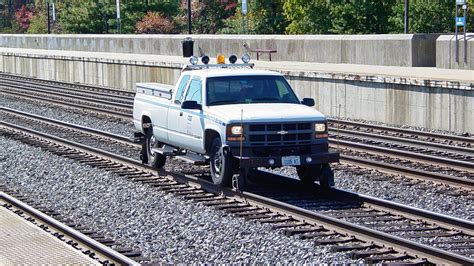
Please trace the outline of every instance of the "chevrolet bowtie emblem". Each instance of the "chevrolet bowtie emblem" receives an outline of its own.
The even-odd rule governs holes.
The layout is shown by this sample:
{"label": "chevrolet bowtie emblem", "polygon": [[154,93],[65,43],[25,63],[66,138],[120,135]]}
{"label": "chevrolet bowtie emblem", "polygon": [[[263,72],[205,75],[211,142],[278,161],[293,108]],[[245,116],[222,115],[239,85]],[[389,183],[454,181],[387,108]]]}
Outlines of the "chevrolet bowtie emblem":
{"label": "chevrolet bowtie emblem", "polygon": [[277,134],[284,135],[288,134],[288,131],[280,130],[282,131],[278,131]]}

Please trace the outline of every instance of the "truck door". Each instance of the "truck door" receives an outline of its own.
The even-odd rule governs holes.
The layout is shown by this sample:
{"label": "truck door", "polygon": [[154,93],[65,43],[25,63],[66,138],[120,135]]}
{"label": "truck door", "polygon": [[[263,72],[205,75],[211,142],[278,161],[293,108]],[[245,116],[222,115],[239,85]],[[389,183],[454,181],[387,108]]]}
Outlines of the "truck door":
{"label": "truck door", "polygon": [[170,105],[168,113],[168,124],[167,124],[169,144],[173,145],[177,145],[180,141],[180,128],[179,124],[180,124],[181,103],[184,96],[185,91],[189,83],[190,75],[183,75],[180,81],[175,93],[173,95],[172,102]]}
{"label": "truck door", "polygon": [[[189,150],[194,151],[200,153],[204,153],[203,142],[204,118],[202,110],[181,110],[178,120],[179,120],[180,136],[181,134],[180,146]],[[203,96],[202,81],[200,77],[193,77],[186,92],[185,96],[183,101],[196,101],[197,103],[202,105],[203,101],[202,102]]]}

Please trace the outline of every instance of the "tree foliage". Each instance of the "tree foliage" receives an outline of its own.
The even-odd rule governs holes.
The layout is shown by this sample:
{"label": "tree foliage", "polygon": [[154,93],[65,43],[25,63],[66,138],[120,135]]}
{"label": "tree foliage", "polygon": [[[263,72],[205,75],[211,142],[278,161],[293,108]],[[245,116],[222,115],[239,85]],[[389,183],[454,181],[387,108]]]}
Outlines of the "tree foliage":
{"label": "tree foliage", "polygon": [[[234,14],[224,20],[224,27],[218,32],[221,33],[236,34],[245,32],[247,23],[248,21],[248,32],[252,34],[283,34],[288,23],[283,13],[283,0],[262,0],[258,1],[248,1],[248,13],[246,17],[243,17],[241,6],[236,4],[232,7],[235,9]],[[242,26],[242,20],[244,18],[244,30]]]}
{"label": "tree foliage", "polygon": [[21,31],[24,32],[29,28],[31,21],[33,17],[33,12],[31,12],[24,4],[15,14],[16,21],[18,24]]}
{"label": "tree foliage", "polygon": [[[113,33],[117,31],[117,18],[115,1],[103,0],[70,0],[64,2],[61,6],[60,24],[64,32],[73,33]],[[144,18],[147,12],[159,12],[171,18],[178,13],[179,0],[173,0],[162,1],[156,0],[122,0],[120,8],[121,12],[121,33],[134,33],[136,30],[136,23]]]}
{"label": "tree foliage", "polygon": [[177,28],[174,22],[164,17],[161,13],[157,12],[148,12],[143,19],[136,23],[136,27],[137,33],[154,34],[158,34],[175,33],[177,32]]}
{"label": "tree foliage", "polygon": [[[286,32],[292,34],[318,34],[323,33],[346,34],[372,34],[395,33],[403,33],[404,29],[404,0],[386,0],[382,1],[356,0],[351,1],[347,0],[284,0],[284,14],[289,23]],[[411,0],[409,16],[410,20],[410,33],[415,33],[452,32],[454,29],[454,20],[455,0]],[[468,12],[469,16],[468,20],[470,25],[474,25],[472,23],[474,16],[472,12]],[[472,9],[474,3],[469,3]],[[472,26],[467,29],[473,30]]]}
{"label": "tree foliage", "polygon": [[[242,17],[248,22],[248,32],[252,34],[369,34],[404,33],[404,0],[385,0],[381,1],[367,0],[248,0],[248,15],[244,17],[241,10],[241,0],[190,0],[192,4],[193,33],[215,34],[213,33],[242,34]],[[47,24],[46,11],[46,2],[56,2],[58,21],[52,26],[55,33],[117,33],[116,0],[0,0],[0,10],[1,14],[0,29],[4,32],[44,32]],[[187,32],[187,0],[120,0],[121,19],[121,33]],[[455,0],[410,0],[410,33],[445,33],[454,31]],[[469,0],[468,31],[474,31],[474,0]]]}

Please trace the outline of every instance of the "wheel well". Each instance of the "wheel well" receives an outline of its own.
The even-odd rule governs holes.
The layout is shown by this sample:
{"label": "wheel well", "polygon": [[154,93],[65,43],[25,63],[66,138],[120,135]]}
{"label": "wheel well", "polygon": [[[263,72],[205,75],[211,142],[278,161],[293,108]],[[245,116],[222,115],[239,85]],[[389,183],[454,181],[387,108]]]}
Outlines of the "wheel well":
{"label": "wheel well", "polygon": [[[150,130],[152,130],[151,127],[152,122],[150,118],[147,116],[142,116],[142,121],[141,125],[144,133],[146,134],[149,133]],[[148,124],[151,126],[147,127],[143,126],[146,124]]]}
{"label": "wheel well", "polygon": [[217,131],[209,129],[208,128],[205,132],[205,141],[204,145],[207,154],[209,154],[209,150],[210,152],[212,142],[215,137],[220,137],[220,135]]}

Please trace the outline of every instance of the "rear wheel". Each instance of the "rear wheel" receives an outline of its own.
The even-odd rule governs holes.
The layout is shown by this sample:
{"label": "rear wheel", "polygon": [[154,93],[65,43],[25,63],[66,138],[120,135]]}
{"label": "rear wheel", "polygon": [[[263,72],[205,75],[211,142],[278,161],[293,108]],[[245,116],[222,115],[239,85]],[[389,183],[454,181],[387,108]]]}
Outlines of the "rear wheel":
{"label": "rear wheel", "polygon": [[233,174],[234,176],[235,168],[234,159],[229,152],[223,151],[221,139],[219,137],[215,137],[212,142],[210,152],[210,164],[211,176],[214,184],[221,186],[230,186],[232,179]]}
{"label": "rear wheel", "polygon": [[[161,168],[165,165],[166,161],[166,156],[163,155],[152,151],[153,148],[160,148],[161,146],[155,136],[151,133],[148,133],[146,137],[145,145],[146,155],[146,163],[150,166],[154,168]],[[151,129],[149,130],[152,132]]]}

